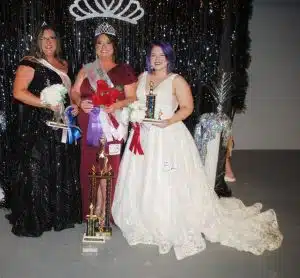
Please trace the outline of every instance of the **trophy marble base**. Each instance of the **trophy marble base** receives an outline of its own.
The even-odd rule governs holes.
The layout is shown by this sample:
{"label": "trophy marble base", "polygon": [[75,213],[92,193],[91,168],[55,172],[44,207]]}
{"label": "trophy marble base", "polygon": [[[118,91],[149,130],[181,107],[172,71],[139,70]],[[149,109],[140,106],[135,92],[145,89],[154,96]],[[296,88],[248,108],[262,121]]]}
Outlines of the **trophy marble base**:
{"label": "trophy marble base", "polygon": [[97,256],[98,254],[99,244],[103,244],[104,243],[112,237],[112,233],[110,232],[96,232],[96,235],[94,236],[87,236],[85,232],[82,239],[82,255],[87,256]]}
{"label": "trophy marble base", "polygon": [[156,119],[146,118],[142,121],[146,123],[158,123],[164,121],[162,120]]}
{"label": "trophy marble base", "polygon": [[106,236],[101,233],[96,233],[96,235],[94,236],[87,236],[86,233],[84,233],[82,241],[84,243],[105,243],[106,239]]}

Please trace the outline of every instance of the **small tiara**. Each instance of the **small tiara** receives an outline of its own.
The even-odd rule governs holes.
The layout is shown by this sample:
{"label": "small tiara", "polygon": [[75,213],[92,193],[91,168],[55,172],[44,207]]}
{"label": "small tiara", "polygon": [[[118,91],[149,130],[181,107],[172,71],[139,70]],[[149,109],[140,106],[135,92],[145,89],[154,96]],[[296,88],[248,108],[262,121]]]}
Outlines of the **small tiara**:
{"label": "small tiara", "polygon": [[95,37],[102,34],[106,34],[114,36],[116,36],[116,32],[114,28],[112,26],[105,22],[105,23],[100,24],[95,31]]}

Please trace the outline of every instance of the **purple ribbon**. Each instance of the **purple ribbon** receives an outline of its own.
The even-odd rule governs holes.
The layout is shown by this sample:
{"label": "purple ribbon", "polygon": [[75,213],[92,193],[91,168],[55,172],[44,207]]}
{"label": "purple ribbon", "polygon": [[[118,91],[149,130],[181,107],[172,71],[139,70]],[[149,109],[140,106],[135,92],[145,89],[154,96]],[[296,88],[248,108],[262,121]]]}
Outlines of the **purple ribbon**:
{"label": "purple ribbon", "polygon": [[87,134],[87,144],[93,146],[98,147],[99,145],[99,141],[103,134],[103,131],[101,125],[99,116],[101,108],[97,107],[94,107],[89,114],[89,120]]}

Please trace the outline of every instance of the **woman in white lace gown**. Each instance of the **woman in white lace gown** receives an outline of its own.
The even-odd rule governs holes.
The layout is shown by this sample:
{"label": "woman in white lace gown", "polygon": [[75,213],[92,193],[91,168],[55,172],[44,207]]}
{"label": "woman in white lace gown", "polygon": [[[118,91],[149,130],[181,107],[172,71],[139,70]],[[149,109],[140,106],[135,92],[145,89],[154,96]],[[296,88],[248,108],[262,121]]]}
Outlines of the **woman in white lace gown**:
{"label": "woman in white lace gown", "polygon": [[139,101],[144,102],[149,91],[149,83],[153,81],[156,98],[156,117],[159,112],[165,120],[159,124],[141,124],[140,139],[144,155],[134,154],[129,148],[133,135],[133,131],[129,138],[121,164],[112,210],[115,223],[120,227],[124,236],[130,245],[143,244],[153,244],[158,246],[161,254],[168,253],[173,246],[177,259],[182,259],[204,250],[206,245],[205,239],[238,249],[251,252],[257,255],[262,254],[264,250],[274,250],[280,246],[283,238],[279,230],[275,212],[271,210],[260,212],[262,205],[258,204],[248,207],[244,206],[240,200],[233,198],[218,198],[214,191],[214,185],[209,183],[193,138],[182,121],[193,112],[193,100],[189,86],[181,76],[171,73],[174,62],[174,52],[168,43],[156,42],[152,46],[147,58],[148,72],[144,72],[139,79],[137,94]]}

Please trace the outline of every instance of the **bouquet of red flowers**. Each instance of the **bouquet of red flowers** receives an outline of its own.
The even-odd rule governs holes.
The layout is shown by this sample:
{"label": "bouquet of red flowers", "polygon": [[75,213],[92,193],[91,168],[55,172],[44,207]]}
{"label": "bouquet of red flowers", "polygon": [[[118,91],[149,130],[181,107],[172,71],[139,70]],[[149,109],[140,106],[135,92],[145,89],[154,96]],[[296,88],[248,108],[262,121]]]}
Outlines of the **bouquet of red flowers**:
{"label": "bouquet of red flowers", "polygon": [[92,95],[92,101],[95,107],[96,106],[109,106],[116,102],[122,92],[113,87],[111,89],[106,82],[107,81],[102,80],[98,80],[97,83],[97,91],[96,93]]}

